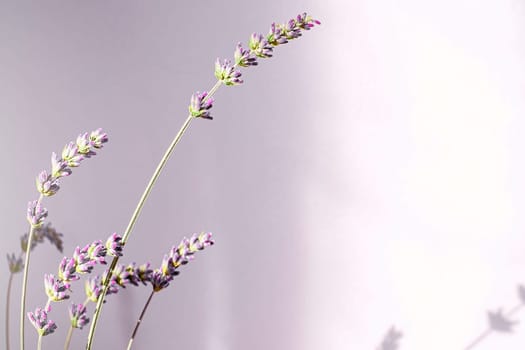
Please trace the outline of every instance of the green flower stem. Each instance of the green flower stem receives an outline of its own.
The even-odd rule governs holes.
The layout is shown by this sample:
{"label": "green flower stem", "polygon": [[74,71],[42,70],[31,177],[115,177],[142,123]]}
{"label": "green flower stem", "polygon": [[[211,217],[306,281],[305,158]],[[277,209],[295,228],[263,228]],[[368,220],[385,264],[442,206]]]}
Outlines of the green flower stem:
{"label": "green flower stem", "polygon": [[138,331],[138,329],[142,321],[146,311],[148,307],[155,292],[153,289],[152,291],[148,298],[140,315],[133,332],[128,344],[127,350],[130,350],[135,337]]}
{"label": "green flower stem", "polygon": [[[159,176],[165,166],[176,146],[188,128],[191,122],[195,117],[189,115],[163,156],[144,191],[131,218],[129,223],[122,237],[122,244],[125,245],[133,229],[136,222],[147,199]],[[90,328],[87,341],[86,349],[91,350],[95,332],[106,294],[109,287],[109,282],[112,276],[112,274],[118,262],[119,257],[114,257],[108,271],[106,278],[103,283],[104,287],[102,292],[98,299],[92,322]],[[204,100],[208,99],[215,93],[222,83],[221,81],[217,81]]]}
{"label": "green flower stem", "polygon": [[[35,226],[31,225],[26,249],[26,253],[24,266],[23,281],[21,297],[20,318],[20,350],[24,350],[24,346],[25,322],[25,306],[27,290],[28,272],[29,268],[31,248],[34,230],[35,230]],[[39,205],[43,198],[43,194],[40,194],[37,202]],[[39,342],[40,345],[40,339]]]}
{"label": "green flower stem", "polygon": [[39,333],[38,342],[37,350],[41,350],[42,342],[42,338],[44,337],[40,334]]}
{"label": "green flower stem", "polygon": [[68,350],[70,345],[70,342],[72,337],[73,331],[74,329],[72,325],[70,325],[68,331],[65,342],[64,346],[64,350]]}
{"label": "green flower stem", "polygon": [[8,283],[6,299],[6,304],[5,325],[5,332],[6,346],[6,350],[10,350],[10,333],[9,329],[10,307],[10,297],[12,286],[13,275],[14,275],[11,271],[10,273]]}

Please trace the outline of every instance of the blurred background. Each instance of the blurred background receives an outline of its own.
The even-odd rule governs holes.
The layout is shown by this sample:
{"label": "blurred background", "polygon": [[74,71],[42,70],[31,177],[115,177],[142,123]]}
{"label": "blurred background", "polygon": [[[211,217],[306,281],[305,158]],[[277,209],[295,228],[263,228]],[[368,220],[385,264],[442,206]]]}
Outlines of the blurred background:
{"label": "blurred background", "polygon": [[[253,31],[266,34],[272,22],[283,22],[305,11],[323,23],[301,38],[276,49],[273,58],[262,61],[259,66],[243,70],[244,85],[219,89],[212,112],[215,119],[194,121],[160,178],[126,247],[122,263],[151,261],[157,267],[170,247],[194,232],[213,231],[217,244],[195,256],[168,289],[154,296],[135,343],[135,349],[178,348],[217,350],[266,349],[376,349],[391,325],[403,333],[398,349],[463,349],[488,328],[487,311],[508,311],[520,303],[516,287],[524,282],[525,170],[523,159],[525,120],[525,5],[522,0],[364,1],[168,1],[0,1],[0,117],[3,196],[0,205],[4,226],[0,242],[0,256],[19,251],[19,237],[29,229],[25,217],[27,202],[38,197],[33,181],[40,170],[50,168],[50,155],[82,132],[103,127],[111,141],[63,182],[59,194],[44,201],[51,222],[64,236],[64,255],[71,256],[74,248],[123,231],[154,168],[186,117],[191,93],[209,89],[214,84],[213,67],[216,57],[231,58],[237,41],[246,42]],[[129,287],[107,300],[94,343],[95,349],[124,349],[150,288]],[[46,304],[42,274],[55,273],[62,255],[47,243],[33,251],[27,310]],[[525,341],[524,311],[515,313],[510,320],[522,320],[511,334],[493,332],[476,349],[523,349]],[[68,327],[67,302],[53,305],[51,316],[60,326],[55,335],[44,338],[44,350],[61,348]],[[18,348],[19,297],[22,275],[14,277],[11,323],[11,349]],[[7,263],[0,277],[0,315],[4,314],[8,274]],[[71,349],[84,349],[86,329],[75,332]],[[82,282],[73,286],[72,302],[84,301]],[[27,348],[36,344],[36,331],[27,323]],[[3,340],[4,316],[0,318]]]}

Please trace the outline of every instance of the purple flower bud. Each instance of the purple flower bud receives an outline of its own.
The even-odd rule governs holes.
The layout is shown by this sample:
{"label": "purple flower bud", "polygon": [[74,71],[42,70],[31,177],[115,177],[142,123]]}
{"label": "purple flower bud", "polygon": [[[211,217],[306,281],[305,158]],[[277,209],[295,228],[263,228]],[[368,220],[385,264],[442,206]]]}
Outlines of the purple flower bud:
{"label": "purple flower bud", "polygon": [[225,85],[229,86],[243,84],[243,80],[240,79],[241,75],[240,71],[236,71],[234,67],[229,60],[225,60],[221,63],[220,59],[218,57],[215,64],[215,75],[218,80],[222,81]]}
{"label": "purple flower bud", "polygon": [[262,35],[257,33],[253,33],[250,38],[249,43],[249,47],[252,53],[261,58],[267,58],[272,57],[273,53],[273,48],[268,42]]}
{"label": "purple flower bud", "polygon": [[52,167],[51,172],[52,177],[57,178],[58,178],[70,175],[72,173],[71,169],[68,168],[68,163],[62,159],[57,156],[55,152],[53,152],[51,158]]}
{"label": "purple flower bud", "polygon": [[58,179],[48,174],[46,170],[42,170],[36,179],[37,190],[45,196],[52,196],[60,189]]}
{"label": "purple flower bud", "polygon": [[8,264],[10,272],[14,274],[19,272],[23,269],[24,263],[22,257],[16,257],[14,253],[10,255],[8,253],[7,256]]}
{"label": "purple flower bud", "polygon": [[103,132],[104,131],[100,128],[91,132],[89,138],[92,144],[92,146],[98,149],[102,148],[104,143],[108,142],[108,138],[107,134]]}
{"label": "purple flower bud", "polygon": [[251,51],[243,48],[241,43],[238,43],[236,49],[234,53],[234,59],[235,65],[243,67],[255,66],[258,64],[257,59],[251,52]]}
{"label": "purple flower bud", "polygon": [[123,246],[122,241],[122,237],[120,236],[115,233],[113,233],[107,240],[105,246],[107,250],[107,254],[108,254],[115,257],[124,255],[122,254]]}
{"label": "purple flower bud", "polygon": [[64,257],[61,261],[60,265],[59,266],[58,277],[60,280],[67,281],[74,281],[79,279],[80,278],[76,273],[77,263],[76,265],[75,259],[71,258]]}
{"label": "purple flower bud", "polygon": [[212,108],[213,100],[212,98],[207,98],[208,94],[205,90],[203,93],[197,92],[192,95],[189,107],[189,112],[191,116],[196,117],[207,119],[213,119],[210,114],[209,110]]}
{"label": "purple flower bud", "polygon": [[64,146],[62,153],[62,159],[66,162],[68,166],[72,167],[76,167],[80,165],[81,161],[85,158],[78,151],[78,146],[73,142],[69,142],[68,144]]}
{"label": "purple flower bud", "polygon": [[70,297],[66,293],[70,286],[68,283],[65,283],[61,280],[56,280],[52,274],[45,274],[44,278],[45,290],[50,300],[56,302],[68,299]]}
{"label": "purple flower bud", "polygon": [[28,203],[27,214],[27,219],[29,223],[30,223],[32,227],[36,228],[41,226],[45,218],[47,217],[48,213],[46,208],[42,207],[38,200],[35,200]]}
{"label": "purple flower bud", "polygon": [[46,310],[39,308],[37,308],[34,313],[30,311],[27,315],[30,321],[37,331],[40,336],[45,336],[53,333],[57,328],[56,324],[52,320],[48,319],[47,313],[51,310],[50,309]]}
{"label": "purple flower bud", "polygon": [[71,304],[69,308],[69,314],[71,322],[72,327],[81,329],[86,325],[88,324],[90,319],[87,317],[86,312],[86,306],[82,304]]}
{"label": "purple flower bud", "polygon": [[103,288],[101,284],[101,280],[100,276],[97,276],[93,278],[88,278],[85,283],[85,289],[86,297],[91,301],[96,303],[103,290]]}

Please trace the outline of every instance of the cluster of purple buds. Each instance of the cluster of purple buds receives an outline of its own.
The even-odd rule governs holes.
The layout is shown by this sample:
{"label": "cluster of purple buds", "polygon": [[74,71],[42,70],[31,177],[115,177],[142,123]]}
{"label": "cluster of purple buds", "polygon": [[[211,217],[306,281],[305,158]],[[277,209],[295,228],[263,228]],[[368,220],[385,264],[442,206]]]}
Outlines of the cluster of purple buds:
{"label": "cluster of purple buds", "polygon": [[106,249],[108,254],[115,257],[119,257],[122,256],[123,245],[122,238],[122,237],[115,233],[113,233],[107,240],[105,246]]}
{"label": "cluster of purple buds", "polygon": [[204,91],[205,92],[197,92],[192,95],[189,107],[189,112],[192,117],[208,119],[213,119],[211,116],[209,111],[212,107],[213,103],[213,99],[208,97],[208,92]]}
{"label": "cluster of purple buds", "polygon": [[65,300],[69,298],[69,295],[65,292],[68,291],[70,287],[70,284],[59,278],[55,278],[55,276],[51,274],[44,274],[44,280],[45,290],[49,300],[56,302]]}
{"label": "cluster of purple buds", "polygon": [[102,131],[102,129],[98,129],[88,133],[81,134],[77,137],[76,142],[70,142],[64,146],[60,159],[56,153],[52,153],[51,160],[51,174],[45,170],[41,171],[36,180],[36,186],[38,191],[45,196],[53,196],[60,188],[59,179],[69,175],[73,172],[71,168],[79,166],[83,160],[96,154],[95,149],[100,149],[108,140],[107,134]]}
{"label": "cluster of purple buds", "polygon": [[[134,263],[126,265],[118,264],[115,268],[109,281],[108,282],[109,285],[107,295],[119,293],[120,288],[124,288],[129,284],[137,286],[141,283],[145,286],[151,279],[152,270],[149,263],[138,266]],[[102,276],[97,276],[87,279],[85,283],[85,291],[87,299],[96,303],[103,290],[103,286],[109,271],[105,270]]]}
{"label": "cluster of purple buds", "polygon": [[[242,84],[241,73],[236,67],[248,67],[258,65],[257,58],[268,58],[273,56],[273,48],[286,43],[290,40],[300,37],[303,30],[308,30],[321,23],[305,13],[303,13],[283,24],[272,23],[269,32],[266,37],[258,33],[253,33],[250,38],[248,44],[248,49],[243,48],[241,43],[238,43],[234,53],[234,65],[230,61],[217,59],[215,63],[215,77],[222,83],[229,86]],[[192,96],[189,108],[190,116],[211,119],[209,110],[212,106],[212,101],[206,98],[207,93],[200,94],[199,91]]]}
{"label": "cluster of purple buds", "polygon": [[69,314],[71,322],[71,326],[74,328],[78,328],[81,329],[88,324],[90,320],[87,316],[86,311],[87,311],[86,306],[81,303],[82,304],[71,304],[69,308]]}
{"label": "cluster of purple buds", "polygon": [[[212,233],[207,233],[193,234],[190,239],[184,238],[178,246],[172,247],[169,254],[165,255],[159,268],[152,270],[149,262],[138,266],[134,263],[126,265],[118,264],[115,268],[109,281],[107,295],[119,293],[120,288],[124,288],[130,284],[137,286],[141,283],[144,285],[151,283],[155,292],[159,291],[167,287],[174,277],[179,274],[178,267],[187,263],[192,260],[195,252],[202,250],[206,247],[213,244]],[[103,290],[103,284],[107,277],[108,269],[101,276],[97,276],[86,280],[85,287],[86,296],[91,301],[96,303]]]}
{"label": "cluster of purple buds", "polygon": [[[57,278],[51,274],[45,274],[44,281],[45,292],[48,297],[48,301],[58,302],[68,299],[69,295],[71,282],[80,279],[79,274],[91,273],[96,263],[107,264],[104,258],[108,255],[117,256],[122,256],[122,238],[114,232],[104,244],[99,240],[85,246],[84,248],[76,247],[72,258],[64,257],[59,265]],[[99,278],[86,281],[86,293],[89,299],[96,301],[102,291]],[[79,305],[69,311],[78,315],[75,322],[80,326],[85,324],[90,320],[80,314],[86,312]],[[30,318],[35,316],[31,313]],[[91,294],[87,293],[89,289]],[[39,330],[38,326],[34,326]]]}
{"label": "cluster of purple buds", "polygon": [[37,331],[40,336],[45,336],[50,334],[54,332],[57,328],[56,324],[48,318],[48,313],[50,310],[50,306],[46,309],[37,308],[34,312],[29,312],[27,315],[30,321]]}
{"label": "cluster of purple buds", "polygon": [[221,62],[218,57],[215,63],[215,77],[220,81],[226,85],[229,86],[242,84],[243,80],[240,79],[241,75],[241,71],[235,70],[235,65],[231,65],[231,61],[225,59]]}
{"label": "cluster of purple buds", "polygon": [[252,54],[250,50],[243,48],[241,43],[238,43],[234,53],[234,61],[236,66],[245,67],[254,66],[258,65],[257,58]]}
{"label": "cluster of purple buds", "polygon": [[187,263],[192,260],[195,252],[213,244],[214,244],[211,231],[206,233],[195,234],[188,238],[184,238],[178,246],[172,248],[169,254],[164,256],[160,268],[153,270],[151,277],[151,283],[154,291],[157,292],[167,287],[174,277],[178,275],[179,271],[176,271],[178,267]]}
{"label": "cluster of purple buds", "polygon": [[74,281],[80,278],[77,274],[82,274],[91,273],[94,267],[97,263],[102,264],[106,264],[105,258],[108,254],[115,257],[122,255],[122,246],[121,237],[114,232],[108,239],[105,245],[99,240],[95,241],[82,248],[76,246],[72,258],[64,257],[59,266],[58,277],[64,281]]}
{"label": "cluster of purple buds", "polygon": [[273,56],[273,47],[263,35],[257,33],[253,33],[250,38],[248,45],[252,53],[256,56],[262,58],[269,58]]}

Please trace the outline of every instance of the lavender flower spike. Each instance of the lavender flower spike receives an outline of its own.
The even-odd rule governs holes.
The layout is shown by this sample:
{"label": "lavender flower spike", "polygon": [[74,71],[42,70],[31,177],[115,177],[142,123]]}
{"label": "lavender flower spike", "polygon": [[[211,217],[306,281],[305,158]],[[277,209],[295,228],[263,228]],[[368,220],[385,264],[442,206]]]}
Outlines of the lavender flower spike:
{"label": "lavender flower spike", "polygon": [[52,320],[48,319],[47,314],[50,310],[50,307],[46,310],[39,308],[37,308],[34,313],[30,311],[27,315],[30,321],[36,329],[40,336],[45,336],[53,333],[57,328],[56,324]]}
{"label": "lavender flower spike", "polygon": [[48,214],[47,209],[42,207],[39,201],[35,200],[28,203],[27,214],[27,219],[31,226],[35,228],[37,228],[41,226]]}
{"label": "lavender flower spike", "polygon": [[201,93],[198,91],[192,95],[189,107],[189,112],[191,116],[200,118],[209,119],[213,119],[210,114],[209,110],[212,108],[213,100],[212,98],[207,98],[208,92],[205,91]]}
{"label": "lavender flower spike", "polygon": [[86,325],[88,324],[90,319],[87,317],[86,312],[86,306],[82,304],[72,304],[69,308],[69,314],[71,322],[71,326],[74,328],[78,328],[81,329]]}
{"label": "lavender flower spike", "polygon": [[243,80],[240,79],[241,75],[240,71],[236,71],[234,67],[229,60],[223,60],[222,64],[218,57],[215,63],[215,75],[218,80],[222,81],[225,85],[229,86],[242,84]]}

